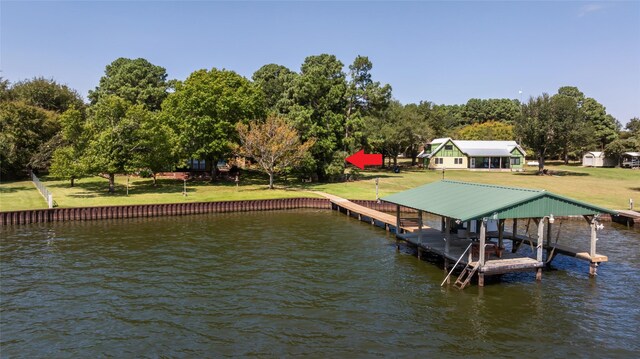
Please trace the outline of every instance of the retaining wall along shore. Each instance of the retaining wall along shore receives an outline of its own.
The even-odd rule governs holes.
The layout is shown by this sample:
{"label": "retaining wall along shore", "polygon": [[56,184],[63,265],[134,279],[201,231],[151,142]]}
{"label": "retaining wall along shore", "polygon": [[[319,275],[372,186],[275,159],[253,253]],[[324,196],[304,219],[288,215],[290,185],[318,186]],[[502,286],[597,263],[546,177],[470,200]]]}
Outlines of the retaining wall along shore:
{"label": "retaining wall along shore", "polygon": [[[331,204],[328,199],[320,198],[291,198],[285,199],[250,200],[240,201],[204,202],[162,204],[155,204],[69,208],[58,208],[4,212],[0,212],[0,226],[70,221],[82,221],[108,219],[169,216],[176,216],[193,214],[280,210],[305,208],[326,209],[331,209]],[[381,211],[395,211],[395,205],[364,200],[355,200],[352,202]]]}

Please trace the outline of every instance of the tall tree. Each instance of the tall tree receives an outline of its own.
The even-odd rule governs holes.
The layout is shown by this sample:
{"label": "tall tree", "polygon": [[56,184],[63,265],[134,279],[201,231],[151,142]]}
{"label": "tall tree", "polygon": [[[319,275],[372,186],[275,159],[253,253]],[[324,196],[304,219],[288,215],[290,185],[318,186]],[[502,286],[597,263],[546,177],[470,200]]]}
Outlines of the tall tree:
{"label": "tall tree", "polygon": [[461,127],[456,133],[454,137],[460,140],[504,140],[514,140],[514,126],[503,122],[493,121],[489,121],[484,123],[478,123]]}
{"label": "tall tree", "polygon": [[523,105],[522,115],[515,124],[515,131],[517,136],[522,139],[524,145],[535,153],[539,163],[539,172],[542,173],[545,165],[545,160],[549,152],[553,151],[558,145],[558,123],[555,121],[551,97],[546,93],[536,98],[530,98],[527,104]]}
{"label": "tall tree", "polygon": [[237,127],[241,145],[238,149],[239,153],[244,156],[253,158],[259,164],[263,171],[269,175],[269,188],[273,190],[273,184],[275,175],[284,171],[291,166],[297,166],[305,157],[308,151],[315,141],[313,138],[301,144],[298,133],[283,117],[269,116],[264,123],[254,122],[249,126],[243,123],[238,123]]}
{"label": "tall tree", "polygon": [[367,116],[375,116],[381,114],[389,105],[392,90],[390,84],[382,85],[378,82],[373,82],[371,72],[373,65],[371,61],[365,56],[357,56],[353,63],[349,67],[349,75],[346,94],[345,125],[344,123],[345,131],[343,142],[344,151],[351,152],[363,147],[366,143],[363,132]]}
{"label": "tall tree", "polygon": [[[313,138],[317,139],[311,150],[314,161],[312,170],[318,177],[323,178],[336,175],[338,173],[328,173],[329,166],[333,161],[335,152],[342,148],[342,140],[344,136],[345,113],[346,104],[345,95],[347,87],[345,74],[342,70],[343,64],[332,55],[323,54],[321,55],[307,57],[301,67],[301,72],[293,83],[290,94],[293,105],[288,108],[288,117],[300,134],[303,141]],[[338,167],[332,166],[332,172],[340,171]]]}
{"label": "tall tree", "polygon": [[265,97],[265,104],[268,111],[278,113],[284,112],[290,104],[287,100],[287,91],[289,91],[293,82],[297,75],[297,73],[291,71],[287,67],[275,64],[268,64],[263,66],[253,74],[252,79],[263,92]]}
{"label": "tall tree", "polygon": [[154,187],[157,184],[157,173],[167,171],[173,171],[180,160],[179,156],[180,152],[178,145],[178,139],[175,133],[166,120],[160,114],[142,110],[139,110],[139,118],[143,119],[140,124],[138,137],[139,141],[133,154],[132,168],[140,170],[145,169],[149,170],[152,174]]}
{"label": "tall tree", "polygon": [[[163,111],[170,120],[171,126],[175,132],[184,159],[190,158],[215,162],[230,151],[237,137],[235,125],[239,122],[261,117],[264,112],[264,98],[261,90],[245,78],[232,71],[214,69],[208,70],[199,70],[194,72],[183,82],[177,84],[175,92],[168,96],[163,105]],[[212,166],[212,177],[215,178],[216,167]]]}
{"label": "tall tree", "polygon": [[617,139],[608,144],[605,148],[604,152],[607,157],[615,158],[618,164],[621,164],[622,155],[626,152],[631,152],[640,151],[640,140],[633,138],[629,138],[627,139]]}
{"label": "tall tree", "polygon": [[110,64],[106,66],[105,75],[101,78],[98,86],[92,91],[90,91],[88,96],[92,104],[96,104],[101,98],[111,95],[115,95],[133,104],[139,104],[152,111],[159,110],[163,101],[168,96],[168,91],[171,85],[167,80],[167,75],[166,70],[162,67],[154,65],[145,59],[141,58],[136,59],[118,58]]}
{"label": "tall tree", "polygon": [[110,95],[102,98],[90,108],[86,128],[88,132],[89,139],[85,153],[84,160],[90,173],[97,174],[106,174],[109,181],[109,192],[115,192],[115,174],[122,173],[130,173],[134,166],[134,154],[139,142],[139,134],[138,130],[141,122],[145,121],[146,111],[141,105],[132,106],[129,102],[114,95]]}
{"label": "tall tree", "polygon": [[413,144],[417,142],[414,137],[415,121],[411,118],[417,114],[416,108],[412,107],[407,108],[397,101],[391,101],[387,110],[383,112],[381,116],[376,116],[368,124],[367,131],[367,135],[370,145],[374,151],[383,153],[385,157],[393,160],[394,167],[396,165],[398,156],[407,150]]}
{"label": "tall tree", "polygon": [[612,116],[607,114],[605,107],[592,98],[586,98],[582,105],[582,110],[585,116],[587,122],[593,129],[593,136],[595,145],[601,150],[603,150],[607,144],[618,138],[617,121]]}
{"label": "tall tree", "polygon": [[83,158],[85,148],[87,139],[85,129],[86,120],[83,112],[75,108],[71,108],[59,117],[62,128],[59,134],[60,138],[60,144],[53,153],[50,174],[55,177],[62,178],[70,180],[71,187],[73,187],[76,179],[80,179],[88,174],[87,167],[87,163]]}
{"label": "tall tree", "polygon": [[21,177],[25,175],[32,156],[37,153],[39,147],[53,136],[57,130],[56,113],[28,104],[23,101],[0,101],[0,175],[11,177]]}
{"label": "tall tree", "polygon": [[84,108],[84,103],[80,95],[74,90],[65,85],[59,84],[52,79],[46,79],[43,77],[37,77],[32,79],[18,82],[14,84],[11,89],[11,96],[14,100],[23,101],[29,105],[56,112],[61,113],[72,107],[79,109]]}
{"label": "tall tree", "polygon": [[520,115],[520,107],[517,100],[505,99],[470,99],[462,109],[462,116],[465,124],[482,123],[489,121],[496,121],[509,123],[513,123]]}
{"label": "tall tree", "polygon": [[630,134],[630,136],[635,138],[640,141],[640,118],[636,117],[635,117],[631,119],[630,119],[628,123],[626,124],[625,128]]}
{"label": "tall tree", "polygon": [[572,152],[577,153],[582,153],[582,149],[588,142],[591,131],[581,110],[581,99],[561,93],[572,93],[569,91],[563,91],[563,89],[568,89],[568,87],[564,87],[559,90],[559,93],[552,97],[553,114],[557,129],[556,136],[558,143],[558,152],[566,165],[569,161],[569,156]]}

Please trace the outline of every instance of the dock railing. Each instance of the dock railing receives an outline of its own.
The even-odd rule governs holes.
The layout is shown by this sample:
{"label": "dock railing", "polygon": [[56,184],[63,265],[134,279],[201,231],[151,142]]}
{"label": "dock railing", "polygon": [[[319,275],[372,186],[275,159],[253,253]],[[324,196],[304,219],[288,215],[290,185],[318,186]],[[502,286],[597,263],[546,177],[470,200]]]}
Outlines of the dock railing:
{"label": "dock railing", "polygon": [[473,244],[474,243],[470,243],[463,253],[461,255],[450,271],[441,284],[442,287],[447,281],[457,266],[465,255],[469,250]]}
{"label": "dock railing", "polygon": [[53,208],[54,206],[53,195],[32,171],[31,173],[32,181],[41,194],[44,198],[48,205],[48,208]]}

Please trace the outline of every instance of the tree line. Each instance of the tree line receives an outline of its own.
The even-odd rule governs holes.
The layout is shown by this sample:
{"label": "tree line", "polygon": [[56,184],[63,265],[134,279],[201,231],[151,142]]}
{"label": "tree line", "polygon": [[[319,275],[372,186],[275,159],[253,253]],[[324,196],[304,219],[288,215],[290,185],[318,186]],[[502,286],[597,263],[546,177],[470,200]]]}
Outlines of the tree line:
{"label": "tree line", "polygon": [[[87,176],[101,174],[108,178],[113,192],[115,174],[147,172],[152,175],[185,166],[188,159],[203,160],[213,163],[236,154],[252,157],[273,180],[273,174],[285,172],[316,180],[340,180],[345,174],[345,157],[360,149],[380,153],[395,164],[401,153],[411,157],[414,165],[423,145],[434,138],[448,136],[458,139],[496,140],[517,140],[544,165],[544,159],[577,159],[586,150],[603,150],[615,156],[629,150],[640,150],[639,118],[632,119],[624,129],[595,99],[587,97],[576,87],[561,87],[555,95],[542,94],[523,103],[515,99],[471,99],[463,105],[434,104],[428,101],[403,105],[392,97],[392,86],[373,80],[373,63],[365,56],[359,56],[347,67],[332,54],[308,56],[297,72],[277,64],[264,65],[248,79],[230,70],[216,68],[196,70],[183,81],[169,79],[165,69],[144,59],[119,58],[109,64],[95,89],[89,92],[87,104],[75,90],[53,80],[40,77],[13,83],[0,79],[0,171],[3,178],[20,177],[29,170],[48,171],[51,175],[72,181]],[[275,161],[262,161],[266,153]],[[280,145],[286,140],[289,146]]]}

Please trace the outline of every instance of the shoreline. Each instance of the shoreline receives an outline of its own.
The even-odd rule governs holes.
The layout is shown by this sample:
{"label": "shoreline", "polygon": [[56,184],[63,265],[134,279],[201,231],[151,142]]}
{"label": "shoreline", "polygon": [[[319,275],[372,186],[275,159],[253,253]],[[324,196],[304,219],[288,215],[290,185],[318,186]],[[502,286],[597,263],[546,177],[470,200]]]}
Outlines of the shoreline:
{"label": "shoreline", "polygon": [[[107,206],[78,207],[27,210],[0,212],[0,227],[29,224],[80,221],[84,221],[154,217],[179,216],[195,214],[268,211],[311,208],[332,210],[331,201],[325,198],[298,197],[293,198],[200,202]],[[352,202],[372,209],[384,212],[395,212],[395,205],[383,202],[379,203],[374,200],[349,200]],[[609,221],[613,220],[609,215],[603,215],[600,220]]]}

